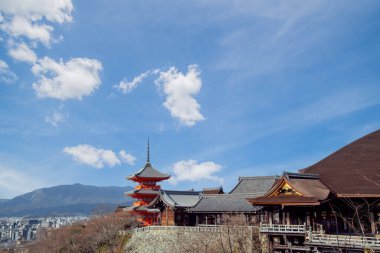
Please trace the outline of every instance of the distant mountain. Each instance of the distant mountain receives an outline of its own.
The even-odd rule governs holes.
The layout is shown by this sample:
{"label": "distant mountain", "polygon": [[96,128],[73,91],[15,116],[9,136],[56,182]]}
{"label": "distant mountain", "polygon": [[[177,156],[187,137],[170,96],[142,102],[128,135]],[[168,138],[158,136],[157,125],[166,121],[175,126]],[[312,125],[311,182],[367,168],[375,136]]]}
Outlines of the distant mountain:
{"label": "distant mountain", "polygon": [[107,187],[87,186],[89,185],[73,184],[75,185],[63,185],[47,188],[40,189],[21,195],[9,200],[0,200],[0,217],[23,216],[35,216],[39,217],[46,216],[58,216],[81,215],[87,215],[91,214],[99,208],[114,208],[119,205],[127,205],[131,203],[131,198],[125,196],[124,193],[132,189],[130,186],[122,187],[111,186]]}

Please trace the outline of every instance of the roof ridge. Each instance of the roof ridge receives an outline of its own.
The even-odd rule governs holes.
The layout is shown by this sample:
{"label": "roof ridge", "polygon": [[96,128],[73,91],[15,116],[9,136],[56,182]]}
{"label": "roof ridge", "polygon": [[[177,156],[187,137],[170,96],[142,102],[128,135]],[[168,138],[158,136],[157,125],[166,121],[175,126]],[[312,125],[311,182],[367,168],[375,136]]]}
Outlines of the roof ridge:
{"label": "roof ridge", "polygon": [[274,175],[272,176],[239,176],[239,181],[243,179],[265,179],[263,178],[267,179],[274,178],[277,176]]}
{"label": "roof ridge", "polygon": [[240,195],[240,196],[245,195],[255,195],[253,194],[202,194],[202,196],[209,197],[217,197],[215,196],[222,197],[236,197]]}
{"label": "roof ridge", "polygon": [[197,191],[181,190],[165,190],[161,189],[162,192],[167,193],[181,193],[185,194],[186,193],[190,193],[194,195],[202,193],[202,191]]}
{"label": "roof ridge", "polygon": [[223,187],[221,186],[217,187],[205,187],[202,189],[220,189]]}

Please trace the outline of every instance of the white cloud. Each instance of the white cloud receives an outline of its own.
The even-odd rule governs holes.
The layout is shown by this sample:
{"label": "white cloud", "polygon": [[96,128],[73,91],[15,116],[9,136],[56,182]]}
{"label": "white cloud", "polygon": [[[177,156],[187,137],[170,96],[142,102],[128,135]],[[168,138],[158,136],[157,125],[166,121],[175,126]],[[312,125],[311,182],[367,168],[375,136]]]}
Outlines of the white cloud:
{"label": "white cloud", "polygon": [[146,71],[146,72],[141,74],[133,79],[133,80],[129,82],[125,79],[124,79],[117,85],[115,87],[125,94],[128,93],[137,87],[148,75],[152,73],[151,71]]}
{"label": "white cloud", "polygon": [[123,162],[130,165],[134,165],[135,163],[136,157],[129,153],[127,153],[123,150],[122,149],[119,153],[119,156],[122,162]]}
{"label": "white cloud", "polygon": [[89,165],[96,168],[100,169],[106,166],[111,167],[121,164],[122,162],[130,165],[134,165],[136,157],[131,154],[126,152],[125,150],[121,150],[118,154],[111,150],[99,149],[87,144],[79,144],[81,145],[70,147],[64,147],[63,152],[68,154],[72,156],[75,160],[81,163]]}
{"label": "white cloud", "polygon": [[71,0],[14,0],[10,1],[0,1],[0,11],[3,15],[1,21],[0,28],[12,37],[25,37],[33,41],[40,42],[47,46],[52,42],[52,38],[51,34],[54,30],[52,26],[44,24],[44,22],[48,21],[52,23],[57,23],[61,24],[67,22],[71,22],[72,18],[71,14],[73,7]]}
{"label": "white cloud", "polygon": [[100,169],[106,166],[112,167],[121,163],[121,162],[116,155],[112,150],[98,149],[90,145],[86,144],[82,144],[72,147],[65,147],[62,151],[72,156],[78,162],[92,166],[98,169]]}
{"label": "white cloud", "polygon": [[37,57],[34,51],[30,49],[28,45],[24,43],[19,43],[21,44],[14,45],[13,44],[8,52],[8,53],[11,57],[19,61],[34,63],[36,62],[37,58]]}
{"label": "white cloud", "polygon": [[41,186],[40,179],[36,178],[32,175],[27,174],[19,171],[7,168],[0,165],[0,198],[9,198],[35,189]]}
{"label": "white cloud", "polygon": [[45,121],[55,127],[57,127],[62,123],[66,121],[66,118],[68,116],[64,113],[59,111],[55,111],[49,114],[49,115],[45,117]]}
{"label": "white cloud", "polygon": [[49,46],[51,42],[51,32],[55,29],[51,26],[43,24],[39,25],[31,23],[27,18],[20,16],[15,16],[12,20],[8,22],[1,25],[0,28],[13,37],[17,37],[24,36],[28,38],[33,41],[37,41],[42,43],[46,46]]}
{"label": "white cloud", "polygon": [[101,81],[99,76],[102,69],[102,65],[97,59],[79,58],[74,58],[64,63],[61,58],[59,62],[57,62],[47,57],[38,60],[37,63],[33,65],[32,70],[34,74],[39,78],[35,83],[32,84],[39,97],[48,97],[62,100],[71,99],[81,99],[85,96],[91,95],[94,91],[100,87]]}
{"label": "white cloud", "polygon": [[174,164],[172,170],[174,175],[171,177],[170,182],[174,184],[180,181],[189,181],[193,182],[201,180],[207,180],[216,181],[222,184],[224,180],[214,174],[218,172],[222,169],[222,166],[213,162],[209,161],[207,162],[199,163],[195,160],[183,160]]}
{"label": "white cloud", "polygon": [[188,65],[188,71],[185,75],[177,70],[175,67],[171,67],[167,72],[161,71],[159,78],[155,81],[158,86],[163,89],[164,92],[167,96],[164,105],[170,112],[172,117],[178,119],[181,124],[188,126],[192,126],[199,121],[204,120],[203,116],[200,112],[200,106],[196,100],[191,96],[196,94],[201,90],[202,83],[199,69],[197,65]]}
{"label": "white cloud", "polygon": [[72,18],[71,14],[73,7],[71,0],[13,0],[11,1],[0,1],[0,11],[5,14],[12,15],[20,15],[29,17],[32,20],[39,20],[44,17],[49,21],[58,23],[71,22]]}
{"label": "white cloud", "polygon": [[7,63],[1,60],[0,61],[0,81],[8,84],[13,83],[17,80],[17,78],[16,74],[11,71],[10,70]]}

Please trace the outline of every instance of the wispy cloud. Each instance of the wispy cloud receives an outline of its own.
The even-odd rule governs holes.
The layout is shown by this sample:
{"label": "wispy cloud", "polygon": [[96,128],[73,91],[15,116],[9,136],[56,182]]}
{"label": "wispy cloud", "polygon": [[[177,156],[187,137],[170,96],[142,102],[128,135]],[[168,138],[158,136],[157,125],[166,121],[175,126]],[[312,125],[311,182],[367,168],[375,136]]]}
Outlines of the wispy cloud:
{"label": "wispy cloud", "polygon": [[329,121],[334,120],[375,105],[380,104],[380,86],[359,87],[347,88],[343,91],[334,92],[323,97],[319,97],[311,101],[306,102],[293,107],[286,110],[282,110],[280,114],[274,114],[262,115],[258,118],[246,128],[247,130],[236,133],[235,138],[228,142],[224,140],[223,143],[213,145],[211,149],[208,147],[193,155],[193,156],[205,158],[212,156],[219,155],[231,150],[239,148],[243,146],[248,145],[259,139],[282,132],[287,133],[290,131],[297,131]]}
{"label": "wispy cloud", "polygon": [[246,21],[238,26],[229,26],[218,36],[218,44],[220,53],[213,61],[212,68],[223,71],[238,71],[240,76],[259,76],[287,69],[300,68],[313,64],[318,56],[312,53],[321,49],[321,45],[329,44],[331,47],[335,42],[334,37],[343,30],[347,31],[351,29],[340,29],[341,23],[335,20],[337,16],[354,13],[369,4],[359,5],[354,9],[345,5],[340,1],[333,2],[329,1],[284,1],[280,0],[274,1],[246,1],[196,1],[197,6],[206,10],[208,15],[201,20],[209,25],[216,25],[220,23],[234,23],[237,19]]}
{"label": "wispy cloud", "polygon": [[10,70],[8,64],[2,60],[0,58],[0,81],[2,81],[4,83],[9,84],[14,83],[17,79],[18,78],[17,75]]}
{"label": "wispy cloud", "polygon": [[323,122],[327,120],[333,119],[370,106],[375,105],[380,103],[380,86],[370,86],[368,87],[361,87],[349,88],[314,100],[308,103],[302,104],[297,107],[291,109],[280,115],[263,122],[262,127],[263,129],[273,129],[270,131],[278,131],[282,129],[295,128],[301,128],[309,125]]}
{"label": "wispy cloud", "polygon": [[55,127],[57,127],[61,124],[66,121],[67,115],[67,114],[61,111],[54,111],[45,117],[45,122],[49,123],[50,124]]}
{"label": "wispy cloud", "polygon": [[8,198],[30,191],[35,189],[44,185],[40,178],[36,177],[31,174],[17,170],[11,169],[0,165],[0,198]]}
{"label": "wispy cloud", "polygon": [[131,92],[131,91],[139,86],[143,80],[151,74],[154,73],[151,71],[147,71],[143,73],[132,79],[134,80],[130,81],[129,81],[125,78],[117,85],[113,86],[125,94]]}

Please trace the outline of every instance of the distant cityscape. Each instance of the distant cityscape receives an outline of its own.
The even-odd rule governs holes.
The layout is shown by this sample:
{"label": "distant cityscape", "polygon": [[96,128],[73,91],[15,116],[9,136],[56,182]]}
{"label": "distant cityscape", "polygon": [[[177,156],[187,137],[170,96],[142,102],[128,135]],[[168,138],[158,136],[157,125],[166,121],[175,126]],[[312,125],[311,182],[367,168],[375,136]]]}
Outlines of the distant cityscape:
{"label": "distant cityscape", "polygon": [[5,218],[7,217],[0,218],[0,248],[12,248],[17,246],[37,239],[39,236],[40,231],[47,229],[55,229],[88,219],[88,216],[74,216],[70,217],[58,217],[36,218],[29,218],[17,217]]}

